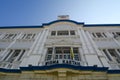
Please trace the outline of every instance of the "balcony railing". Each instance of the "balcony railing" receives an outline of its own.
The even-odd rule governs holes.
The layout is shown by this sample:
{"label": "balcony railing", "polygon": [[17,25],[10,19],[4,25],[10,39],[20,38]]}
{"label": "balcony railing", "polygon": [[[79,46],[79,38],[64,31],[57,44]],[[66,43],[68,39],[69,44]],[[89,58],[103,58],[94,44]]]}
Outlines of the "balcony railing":
{"label": "balcony railing", "polygon": [[43,64],[46,66],[57,64],[67,64],[79,66],[81,65],[81,61],[72,60],[64,59],[57,59],[53,60],[45,61]]}

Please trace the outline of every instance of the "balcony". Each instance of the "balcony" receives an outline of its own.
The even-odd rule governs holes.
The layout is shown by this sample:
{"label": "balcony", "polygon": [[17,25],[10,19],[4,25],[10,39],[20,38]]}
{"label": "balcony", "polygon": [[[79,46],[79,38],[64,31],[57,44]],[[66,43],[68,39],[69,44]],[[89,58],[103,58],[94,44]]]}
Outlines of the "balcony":
{"label": "balcony", "polygon": [[66,59],[57,59],[53,60],[45,61],[43,64],[46,66],[48,66],[56,64],[68,64],[72,65],[79,66],[81,65],[81,61],[72,60]]}

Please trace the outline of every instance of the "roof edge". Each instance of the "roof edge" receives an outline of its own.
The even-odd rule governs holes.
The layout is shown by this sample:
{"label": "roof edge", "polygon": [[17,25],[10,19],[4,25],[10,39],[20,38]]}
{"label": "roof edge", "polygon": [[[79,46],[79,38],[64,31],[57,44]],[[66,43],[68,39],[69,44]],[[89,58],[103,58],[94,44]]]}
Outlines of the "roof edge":
{"label": "roof edge", "polygon": [[44,23],[41,25],[36,25],[38,26],[33,25],[32,27],[32,25],[28,26],[4,26],[2,27],[1,25],[0,29],[8,29],[21,28],[41,28],[45,26],[48,26],[55,23],[60,22],[69,22],[79,25],[83,25],[83,27],[101,27],[108,26],[106,27],[116,26],[120,26],[120,24],[84,24],[84,22],[79,22],[72,20],[56,20],[48,23]]}

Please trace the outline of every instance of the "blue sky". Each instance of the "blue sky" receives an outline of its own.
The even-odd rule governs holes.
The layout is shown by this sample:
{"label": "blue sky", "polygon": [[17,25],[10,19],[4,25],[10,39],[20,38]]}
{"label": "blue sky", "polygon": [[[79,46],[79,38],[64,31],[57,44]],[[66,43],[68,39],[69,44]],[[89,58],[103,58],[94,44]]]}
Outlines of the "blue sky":
{"label": "blue sky", "polygon": [[74,20],[79,22],[83,22],[86,24],[120,24],[120,0],[0,0],[0,26],[21,26],[36,25],[40,25],[43,23],[47,23],[56,20],[58,15],[69,15],[71,20]]}

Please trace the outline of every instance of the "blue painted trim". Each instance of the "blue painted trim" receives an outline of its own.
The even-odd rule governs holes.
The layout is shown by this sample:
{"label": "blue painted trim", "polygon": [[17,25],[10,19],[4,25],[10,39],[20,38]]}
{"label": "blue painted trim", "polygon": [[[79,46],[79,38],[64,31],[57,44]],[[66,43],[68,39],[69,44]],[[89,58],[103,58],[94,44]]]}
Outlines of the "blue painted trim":
{"label": "blue painted trim", "polygon": [[83,27],[101,27],[108,26],[106,27],[116,26],[120,26],[120,24],[84,24],[84,22],[78,22],[71,20],[55,20],[57,21],[53,21],[49,23],[45,23],[39,26],[40,25],[36,26],[6,26],[2,27],[1,25],[0,29],[8,29],[21,28],[43,28],[43,26],[51,25],[52,24],[60,22],[68,22],[80,25],[83,25]]}
{"label": "blue painted trim", "polygon": [[20,67],[20,69],[6,69],[0,68],[0,72],[11,73],[21,73],[23,71],[29,71],[42,70],[48,70],[60,68],[64,68],[76,70],[90,71],[94,71],[107,72],[109,74],[120,74],[120,70],[108,70],[108,67],[104,67],[90,66],[77,66],[66,64],[54,64],[56,65],[46,66],[34,66],[24,67]]}
{"label": "blue painted trim", "polygon": [[42,28],[44,26],[9,26],[7,27],[0,27],[0,29],[10,29],[23,28]]}
{"label": "blue painted trim", "polygon": [[85,24],[84,27],[103,27],[108,26],[106,27],[116,26],[120,26],[120,24]]}
{"label": "blue painted trim", "polygon": [[11,73],[21,73],[21,70],[17,69],[8,69],[0,68],[0,72]]}
{"label": "blue painted trim", "polygon": [[19,68],[23,71],[36,70],[49,70],[59,68],[67,68],[77,70],[79,70],[92,71],[90,70],[95,71],[106,71],[109,69],[106,67],[102,67],[88,66],[77,66],[66,64],[54,64],[56,65],[46,66],[37,66],[23,67]]}
{"label": "blue painted trim", "polygon": [[91,71],[106,71],[109,69],[106,67],[102,67],[88,66],[77,66],[66,64],[55,64],[57,65],[45,66],[34,66],[24,67],[20,67],[20,69],[6,69],[0,68],[0,72],[13,73],[21,73],[23,71],[28,71],[41,70],[48,70],[60,68],[65,68],[77,70]]}
{"label": "blue painted trim", "polygon": [[120,70],[108,70],[108,72],[106,73],[113,74],[120,74]]}
{"label": "blue painted trim", "polygon": [[57,21],[53,21],[49,23],[44,23],[43,26],[45,25],[49,25],[60,22],[68,22],[76,24],[80,24],[84,25],[84,22],[78,22],[71,20],[55,20]]}
{"label": "blue painted trim", "polygon": [[81,23],[71,20],[55,20],[57,21],[53,21],[49,23],[45,23],[40,26],[39,25],[37,26],[8,26],[0,27],[0,29],[8,29],[21,28],[42,28],[44,26],[50,25],[55,23],[62,22],[70,22],[76,24],[80,24],[84,25],[84,23],[82,21]]}

